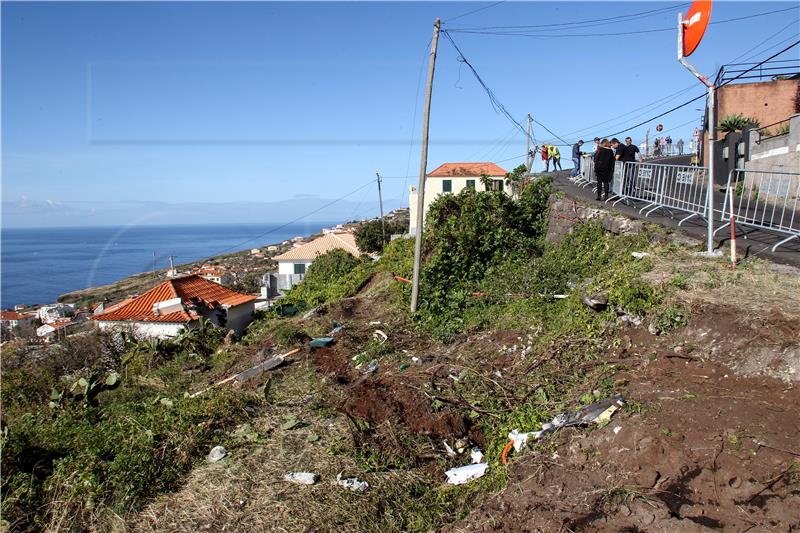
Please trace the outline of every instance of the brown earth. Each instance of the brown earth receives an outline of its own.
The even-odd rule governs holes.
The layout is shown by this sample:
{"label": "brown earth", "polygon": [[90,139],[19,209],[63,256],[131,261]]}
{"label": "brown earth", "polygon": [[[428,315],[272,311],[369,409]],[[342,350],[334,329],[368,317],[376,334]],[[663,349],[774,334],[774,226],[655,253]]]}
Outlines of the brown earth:
{"label": "brown earth", "polygon": [[620,362],[615,379],[636,409],[619,412],[604,429],[565,429],[540,448],[512,459],[507,489],[482,501],[468,518],[447,529],[454,531],[657,531],[684,532],[717,530],[732,531],[791,531],[800,529],[800,422],[797,408],[800,392],[792,381],[750,373],[751,359],[766,351],[784,354],[798,349],[798,321],[785,319],[778,310],[755,321],[749,316],[740,316],[734,308],[708,305],[694,309],[691,326],[669,336],[655,337],[642,327],[627,332],[624,345],[610,358]]}

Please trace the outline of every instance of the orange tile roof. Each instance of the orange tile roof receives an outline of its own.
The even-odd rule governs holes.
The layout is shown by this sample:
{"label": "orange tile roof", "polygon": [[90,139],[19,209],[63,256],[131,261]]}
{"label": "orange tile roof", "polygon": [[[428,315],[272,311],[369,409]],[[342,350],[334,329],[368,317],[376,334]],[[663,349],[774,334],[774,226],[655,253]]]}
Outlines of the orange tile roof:
{"label": "orange tile roof", "polygon": [[33,314],[22,314],[18,312],[14,311],[2,311],[0,314],[0,319],[5,320],[18,320],[32,318]]}
{"label": "orange tile roof", "polygon": [[186,307],[201,305],[212,309],[221,305],[236,306],[255,300],[256,296],[236,292],[216,283],[204,279],[198,275],[191,275],[166,281],[141,295],[116,305],[110,310],[92,317],[93,320],[108,321],[137,321],[179,323],[184,323],[199,318],[198,314],[191,310],[183,310],[163,315],[155,316],[152,310],[154,304],[179,297]]}
{"label": "orange tile roof", "polygon": [[352,233],[346,232],[344,233],[329,233],[317,238],[310,242],[279,255],[272,258],[277,261],[287,261],[308,260],[312,261],[318,256],[335,249],[342,249],[356,256],[357,257],[361,255],[355,243],[355,239]]}
{"label": "orange tile roof", "polygon": [[457,162],[453,163],[445,163],[441,165],[427,175],[429,177],[480,177],[484,175],[495,177],[504,177],[508,172],[494,163],[490,162]]}

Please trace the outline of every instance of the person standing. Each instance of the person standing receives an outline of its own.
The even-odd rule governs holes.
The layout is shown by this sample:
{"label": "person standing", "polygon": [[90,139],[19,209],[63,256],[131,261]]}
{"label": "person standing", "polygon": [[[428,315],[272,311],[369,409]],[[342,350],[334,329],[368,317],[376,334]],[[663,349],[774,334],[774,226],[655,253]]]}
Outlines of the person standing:
{"label": "person standing", "polygon": [[634,166],[630,163],[635,163],[637,160],[637,153],[638,155],[638,159],[641,160],[641,153],[638,147],[632,143],[632,137],[626,137],[623,149],[623,157],[620,159],[624,165],[622,177],[623,181],[619,190],[623,191],[623,195],[626,196],[630,195],[634,187],[634,182],[633,178]]}
{"label": "person standing", "polygon": [[603,139],[600,144],[600,147],[594,156],[595,170],[595,174],[597,181],[597,200],[607,200],[615,162],[615,155],[611,149],[608,139]]}
{"label": "person standing", "polygon": [[553,164],[553,171],[562,170],[560,163],[560,153],[559,148],[555,145],[551,145],[550,148],[552,149],[551,153],[551,157]]}
{"label": "person standing", "polygon": [[676,144],[676,145],[678,152],[679,155],[683,155],[684,143],[683,139],[681,138],[679,138],[679,139]]}
{"label": "person standing", "polygon": [[581,157],[583,154],[580,149],[584,143],[584,140],[580,140],[572,146],[572,158],[574,166],[571,176],[574,178],[579,174],[580,170]]}
{"label": "person standing", "polygon": [[610,142],[612,151],[613,151],[615,161],[622,161],[625,153],[625,148],[620,142],[617,138],[613,138]]}
{"label": "person standing", "polygon": [[625,137],[625,143],[623,157],[620,159],[624,162],[635,162],[639,159],[641,159],[641,153],[639,149],[636,145],[632,143],[632,137]]}
{"label": "person standing", "polygon": [[666,154],[668,155],[672,155],[672,141],[671,136],[667,136],[665,139],[666,147]]}
{"label": "person standing", "polygon": [[550,149],[548,145],[544,144],[543,146],[542,144],[541,155],[545,167],[545,171],[546,173],[549,169],[549,161],[550,163],[549,151]]}
{"label": "person standing", "polygon": [[600,147],[600,140],[597,136],[594,139],[593,149],[591,153],[592,157],[596,154]]}

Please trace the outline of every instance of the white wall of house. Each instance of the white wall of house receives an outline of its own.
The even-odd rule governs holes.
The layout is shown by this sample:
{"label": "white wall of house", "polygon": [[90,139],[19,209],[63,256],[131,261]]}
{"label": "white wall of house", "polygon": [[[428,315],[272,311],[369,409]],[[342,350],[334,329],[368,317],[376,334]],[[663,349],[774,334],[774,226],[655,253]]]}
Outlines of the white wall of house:
{"label": "white wall of house", "polygon": [[[487,190],[481,181],[480,177],[452,177],[448,178],[430,177],[426,179],[425,196],[425,207],[424,211],[426,216],[432,203],[442,194],[457,194],[468,187],[474,187],[478,192]],[[412,235],[416,233],[418,198],[416,190],[409,193],[409,208],[410,224],[409,231]],[[494,186],[506,193],[510,195],[512,191],[510,186],[505,184],[505,176],[492,177]]]}
{"label": "white wall of house", "polygon": [[155,322],[133,321],[97,321],[98,328],[104,331],[108,330],[129,331],[138,337],[149,338],[169,338],[176,337],[184,327],[191,327],[191,323],[177,323]]}
{"label": "white wall of house", "polygon": [[255,301],[251,301],[244,304],[229,308],[227,311],[227,321],[225,327],[227,329],[233,329],[237,335],[241,335],[245,332],[246,328],[253,319],[255,315]]}
{"label": "white wall of house", "polygon": [[278,261],[278,274],[287,275],[292,275],[298,273],[305,273],[303,272],[296,272],[295,265],[304,265],[306,270],[313,262],[313,260],[299,260],[295,261]]}

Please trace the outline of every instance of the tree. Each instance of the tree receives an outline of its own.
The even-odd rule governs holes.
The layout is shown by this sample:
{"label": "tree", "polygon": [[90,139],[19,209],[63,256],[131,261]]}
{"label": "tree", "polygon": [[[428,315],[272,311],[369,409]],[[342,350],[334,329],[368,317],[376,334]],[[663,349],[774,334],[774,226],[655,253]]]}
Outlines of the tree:
{"label": "tree", "polygon": [[392,234],[406,234],[408,230],[408,219],[394,219],[390,220],[385,218],[385,236],[381,219],[370,220],[359,225],[355,232],[355,237],[356,245],[362,253],[380,253],[389,241]]}

